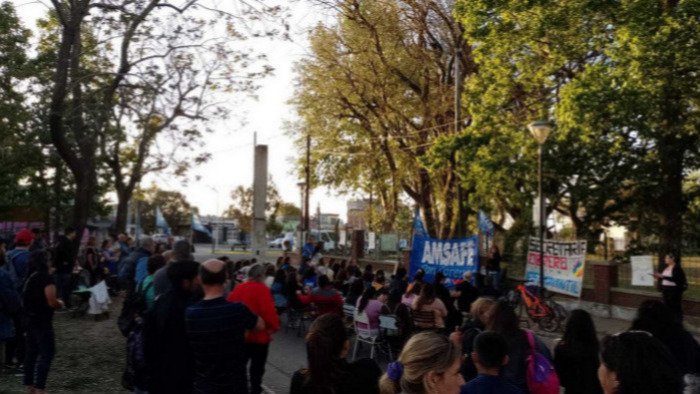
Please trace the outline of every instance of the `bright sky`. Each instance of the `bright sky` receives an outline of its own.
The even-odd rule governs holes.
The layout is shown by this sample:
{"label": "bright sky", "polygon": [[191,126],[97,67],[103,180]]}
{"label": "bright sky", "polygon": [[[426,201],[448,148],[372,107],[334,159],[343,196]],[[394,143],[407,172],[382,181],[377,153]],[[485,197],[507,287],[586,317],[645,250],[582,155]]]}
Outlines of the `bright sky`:
{"label": "bright sky", "polygon": [[[206,150],[213,154],[210,161],[191,170],[187,186],[183,186],[180,181],[152,175],[146,177],[141,185],[148,186],[154,182],[161,189],[182,191],[190,203],[198,207],[201,214],[208,215],[223,211],[230,203],[230,192],[238,186],[253,186],[253,135],[256,131],[258,143],[268,145],[268,169],[284,200],[299,205],[301,197],[297,184],[300,180],[293,169],[292,162],[305,152],[297,152],[290,138],[286,136],[283,127],[284,122],[295,119],[294,109],[286,103],[293,95],[294,74],[293,69],[294,63],[308,54],[307,30],[324,18],[324,11],[308,4],[308,0],[285,2],[293,15],[290,22],[292,41],[261,39],[254,41],[255,48],[268,56],[270,65],[275,69],[274,74],[261,82],[261,89],[257,92],[258,100],[242,96],[236,97],[233,118],[228,125],[221,122],[215,125],[215,131],[205,136]],[[352,196],[339,196],[327,189],[319,188],[312,192],[310,202],[312,213],[320,202],[321,212],[340,214],[342,219],[346,220],[346,200]],[[16,5],[18,13],[27,27],[34,28],[34,21],[45,14],[47,7],[33,0],[10,0]]]}

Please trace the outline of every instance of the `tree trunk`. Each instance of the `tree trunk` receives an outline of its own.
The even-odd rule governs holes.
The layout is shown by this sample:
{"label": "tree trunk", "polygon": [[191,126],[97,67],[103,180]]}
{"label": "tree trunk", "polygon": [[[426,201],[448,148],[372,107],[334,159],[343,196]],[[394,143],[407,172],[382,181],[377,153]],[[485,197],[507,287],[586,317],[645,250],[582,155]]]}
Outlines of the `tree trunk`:
{"label": "tree trunk", "polygon": [[131,198],[132,193],[127,193],[124,191],[117,191],[118,202],[116,218],[115,229],[118,233],[122,232],[126,232],[126,227],[128,219],[128,205]]}
{"label": "tree trunk", "polygon": [[671,253],[676,257],[676,262],[680,264],[682,239],[682,216],[684,209],[682,186],[683,180],[683,158],[686,151],[682,141],[673,137],[666,137],[659,141],[659,154],[661,174],[660,185],[659,217],[661,229],[659,247],[659,261],[660,269],[664,268],[663,260],[666,254]]}

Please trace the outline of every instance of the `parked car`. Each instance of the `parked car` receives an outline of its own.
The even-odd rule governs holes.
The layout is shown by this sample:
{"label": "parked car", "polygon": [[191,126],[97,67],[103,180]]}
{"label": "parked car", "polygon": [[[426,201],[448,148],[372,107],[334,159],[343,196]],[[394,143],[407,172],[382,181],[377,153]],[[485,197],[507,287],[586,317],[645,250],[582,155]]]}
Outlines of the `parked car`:
{"label": "parked car", "polygon": [[230,241],[231,249],[232,250],[234,250],[239,249],[244,250],[248,249],[249,245],[247,242],[242,241],[234,239]]}

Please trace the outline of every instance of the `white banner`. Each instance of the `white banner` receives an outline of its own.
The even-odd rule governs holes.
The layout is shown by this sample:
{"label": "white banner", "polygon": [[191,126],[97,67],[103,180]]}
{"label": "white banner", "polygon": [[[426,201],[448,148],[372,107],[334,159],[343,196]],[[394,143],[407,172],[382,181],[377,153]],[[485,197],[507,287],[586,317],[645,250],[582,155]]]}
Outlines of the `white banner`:
{"label": "white banner", "polygon": [[634,286],[654,286],[654,279],[653,275],[654,269],[653,267],[652,256],[631,256],[632,279],[631,284]]}
{"label": "white banner", "polygon": [[[544,240],[544,276],[545,288],[554,292],[580,297],[585,268],[586,248],[586,241],[561,242],[557,241]],[[540,238],[530,237],[529,248],[525,279],[526,283],[539,284],[540,278]]]}

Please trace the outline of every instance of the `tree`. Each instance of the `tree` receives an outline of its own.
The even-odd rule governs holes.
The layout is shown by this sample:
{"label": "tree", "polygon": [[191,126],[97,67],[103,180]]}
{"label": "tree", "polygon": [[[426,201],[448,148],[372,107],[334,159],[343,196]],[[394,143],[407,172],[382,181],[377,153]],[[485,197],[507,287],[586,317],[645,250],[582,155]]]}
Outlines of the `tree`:
{"label": "tree", "polygon": [[[458,202],[456,175],[452,166],[435,172],[421,160],[438,136],[455,132],[454,92],[455,85],[454,68],[457,61],[464,76],[477,72],[471,53],[472,47],[462,36],[464,31],[452,15],[452,6],[447,2],[428,0],[413,1],[383,0],[378,1],[338,0],[319,2],[337,12],[337,23],[330,25],[319,25],[311,35],[312,56],[297,64],[298,86],[293,102],[302,121],[292,127],[292,134],[297,137],[299,149],[303,152],[307,134],[312,138],[311,160],[314,171],[312,183],[326,185],[346,190],[358,189],[376,196],[384,211],[380,225],[385,232],[391,229],[399,210],[401,196],[405,193],[420,207],[428,230],[435,235],[444,238],[452,237],[456,231]],[[460,118],[460,128],[470,122]],[[299,167],[306,165],[300,159]]]}
{"label": "tree", "polygon": [[166,221],[172,230],[176,232],[178,228],[188,225],[191,219],[191,213],[197,209],[192,207],[185,196],[181,193],[176,191],[170,191],[158,189],[154,184],[149,189],[135,191],[139,201],[138,205],[141,216],[141,227],[143,232],[147,234],[155,232],[155,213],[156,207],[160,208]]}
{"label": "tree", "polygon": [[[247,187],[239,186],[231,192],[231,199],[234,201],[224,213],[225,218],[236,220],[239,228],[246,233],[251,233],[254,213],[253,206],[253,191],[252,187]],[[274,183],[271,178],[268,181],[266,204],[267,228],[273,232],[276,230],[275,221],[276,223],[276,216],[281,205],[284,204]]]}

